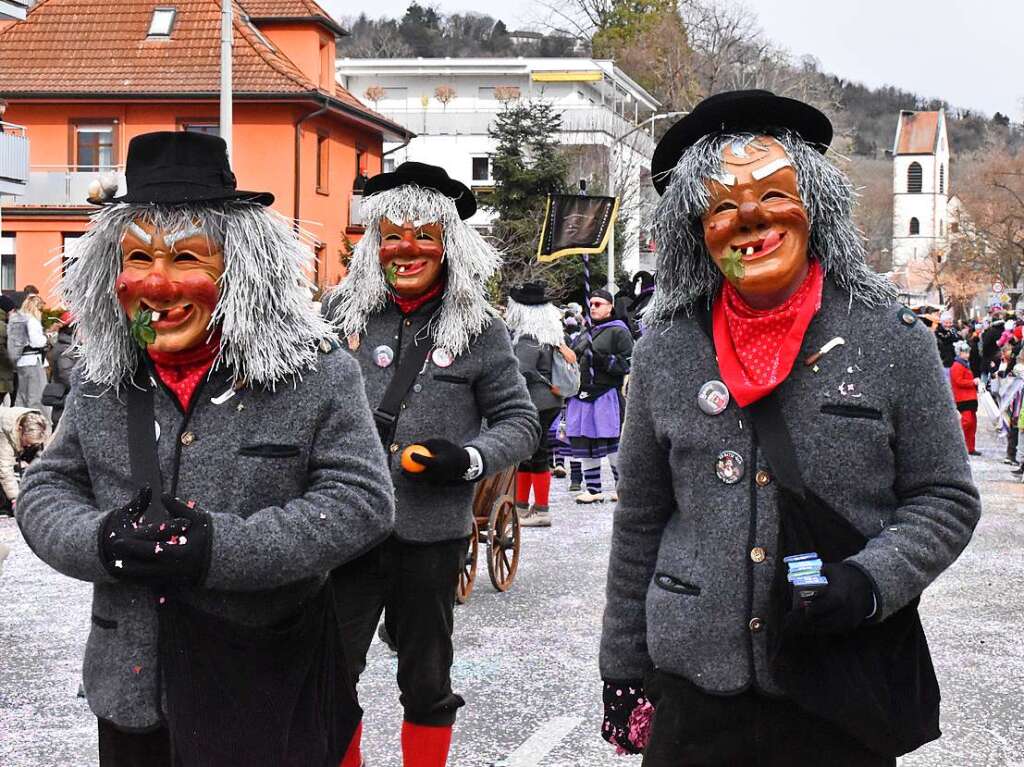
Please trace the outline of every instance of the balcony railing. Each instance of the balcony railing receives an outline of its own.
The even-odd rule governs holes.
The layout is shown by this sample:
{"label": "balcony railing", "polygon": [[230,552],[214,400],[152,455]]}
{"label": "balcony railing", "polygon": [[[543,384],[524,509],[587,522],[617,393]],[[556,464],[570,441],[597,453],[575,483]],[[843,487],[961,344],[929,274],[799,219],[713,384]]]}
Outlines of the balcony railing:
{"label": "balcony railing", "polygon": [[13,203],[19,205],[46,206],[86,206],[90,184],[105,175],[112,173],[116,175],[118,182],[118,194],[124,194],[126,185],[122,167],[114,168],[86,170],[62,166],[32,166],[28,175],[28,184]]}
{"label": "balcony railing", "polygon": [[7,123],[0,122],[0,194],[19,195],[23,192],[29,176],[29,141],[24,127]]}
{"label": "balcony railing", "polygon": [[[643,130],[635,130],[636,125],[607,108],[596,105],[589,107],[571,107],[560,110],[563,143],[595,143],[607,145],[621,137],[624,144],[649,157],[653,153],[656,141]],[[406,111],[383,111],[384,116],[422,136],[451,135],[486,135],[490,126],[498,115],[498,111],[459,110],[451,109],[443,111],[410,109]]]}

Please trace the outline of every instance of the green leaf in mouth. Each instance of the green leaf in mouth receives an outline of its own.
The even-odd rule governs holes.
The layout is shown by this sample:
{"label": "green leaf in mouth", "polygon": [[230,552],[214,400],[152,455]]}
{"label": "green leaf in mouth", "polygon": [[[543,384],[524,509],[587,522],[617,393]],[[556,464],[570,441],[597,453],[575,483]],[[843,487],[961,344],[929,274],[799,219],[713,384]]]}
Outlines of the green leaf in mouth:
{"label": "green leaf in mouth", "polygon": [[737,281],[743,278],[745,272],[745,268],[742,259],[742,252],[734,248],[729,248],[728,252],[722,260],[721,269],[725,277],[731,281]]}
{"label": "green leaf in mouth", "polygon": [[397,281],[397,266],[393,263],[386,268],[385,274],[386,280],[390,286],[394,286]]}
{"label": "green leaf in mouth", "polygon": [[130,328],[131,334],[136,343],[143,349],[155,342],[157,335],[155,329],[151,326],[152,318],[152,311],[143,309],[137,311],[132,320]]}

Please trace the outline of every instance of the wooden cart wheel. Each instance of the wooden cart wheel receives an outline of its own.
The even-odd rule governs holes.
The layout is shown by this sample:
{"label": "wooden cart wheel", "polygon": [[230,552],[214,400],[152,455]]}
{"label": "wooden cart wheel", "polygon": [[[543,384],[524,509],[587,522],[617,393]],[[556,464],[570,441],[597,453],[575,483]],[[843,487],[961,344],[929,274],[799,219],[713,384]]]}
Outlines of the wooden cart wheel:
{"label": "wooden cart wheel", "polygon": [[487,534],[488,548],[487,556],[489,576],[494,588],[500,592],[508,591],[513,581],[519,564],[521,537],[521,531],[518,511],[511,496],[503,495],[495,504],[490,516]]}
{"label": "wooden cart wheel", "polygon": [[459,574],[456,596],[456,603],[465,604],[468,600],[473,589],[477,570],[478,554],[480,534],[476,520],[474,519],[472,532],[468,543],[463,566]]}

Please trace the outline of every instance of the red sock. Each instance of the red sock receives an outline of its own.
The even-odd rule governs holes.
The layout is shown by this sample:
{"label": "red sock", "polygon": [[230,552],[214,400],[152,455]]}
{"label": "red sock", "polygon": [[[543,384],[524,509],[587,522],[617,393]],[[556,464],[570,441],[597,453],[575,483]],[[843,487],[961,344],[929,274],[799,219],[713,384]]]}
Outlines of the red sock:
{"label": "red sock", "polygon": [[550,471],[534,474],[534,502],[537,507],[547,507],[549,503],[549,493],[551,482],[551,475]]}
{"label": "red sock", "polygon": [[518,471],[516,477],[516,503],[522,505],[529,505],[531,488],[534,480],[534,474],[522,471]]}
{"label": "red sock", "polygon": [[452,726],[425,726],[403,721],[401,736],[401,742],[403,757],[403,767],[442,767],[446,765],[452,733]]}
{"label": "red sock", "polygon": [[361,746],[362,721],[357,726],[340,766],[341,767],[362,767]]}

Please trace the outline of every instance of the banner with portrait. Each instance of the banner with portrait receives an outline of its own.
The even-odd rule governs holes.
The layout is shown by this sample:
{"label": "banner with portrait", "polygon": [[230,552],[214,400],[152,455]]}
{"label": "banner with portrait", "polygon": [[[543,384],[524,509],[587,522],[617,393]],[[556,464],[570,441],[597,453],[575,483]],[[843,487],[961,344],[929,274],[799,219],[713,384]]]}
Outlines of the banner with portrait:
{"label": "banner with portrait", "polygon": [[548,196],[538,251],[538,261],[547,263],[569,255],[595,254],[604,252],[612,235],[618,211],[618,198],[605,196],[565,195],[557,194]]}

